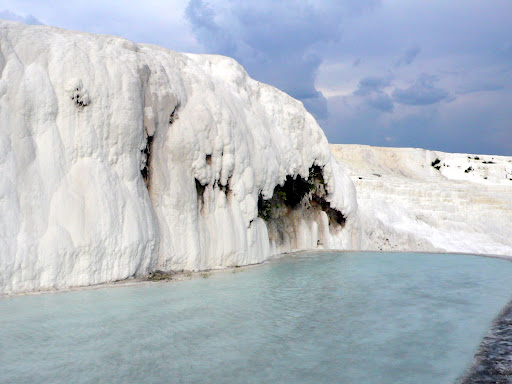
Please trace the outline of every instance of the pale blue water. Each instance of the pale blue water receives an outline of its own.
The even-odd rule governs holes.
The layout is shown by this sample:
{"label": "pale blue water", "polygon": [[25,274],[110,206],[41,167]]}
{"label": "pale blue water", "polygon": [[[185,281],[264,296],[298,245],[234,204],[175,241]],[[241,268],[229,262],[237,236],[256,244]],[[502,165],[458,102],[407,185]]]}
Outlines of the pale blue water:
{"label": "pale blue water", "polygon": [[0,383],[373,383],[452,383],[470,363],[481,339],[493,319],[512,294],[512,262],[474,256],[370,253],[328,253],[282,259],[238,273],[226,272],[188,281],[9,298],[0,298]]}

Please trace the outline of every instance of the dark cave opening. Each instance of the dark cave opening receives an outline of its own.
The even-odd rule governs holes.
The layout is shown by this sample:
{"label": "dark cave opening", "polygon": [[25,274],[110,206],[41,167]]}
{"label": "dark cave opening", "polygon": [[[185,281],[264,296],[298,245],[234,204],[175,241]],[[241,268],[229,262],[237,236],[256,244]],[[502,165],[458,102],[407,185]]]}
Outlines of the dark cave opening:
{"label": "dark cave opening", "polygon": [[283,185],[277,185],[274,190],[272,197],[265,200],[260,193],[258,200],[258,216],[267,221],[274,219],[278,219],[283,211],[281,208],[284,206],[291,210],[297,209],[306,196],[310,195],[311,197],[308,203],[310,207],[317,207],[328,214],[329,224],[336,223],[342,226],[345,224],[346,219],[343,213],[331,207],[330,203],[325,199],[326,193],[322,167],[314,165],[309,169],[309,175],[307,180],[298,175],[294,178],[288,174]]}

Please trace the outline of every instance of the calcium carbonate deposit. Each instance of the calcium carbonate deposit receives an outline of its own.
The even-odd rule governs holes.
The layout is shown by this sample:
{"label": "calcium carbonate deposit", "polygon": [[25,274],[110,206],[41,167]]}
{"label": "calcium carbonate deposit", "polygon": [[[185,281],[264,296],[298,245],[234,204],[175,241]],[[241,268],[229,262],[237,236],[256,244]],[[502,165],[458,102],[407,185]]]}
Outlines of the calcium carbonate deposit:
{"label": "calcium carbonate deposit", "polygon": [[458,252],[512,256],[512,157],[468,154],[456,154],[409,148],[383,148],[360,145],[331,145],[331,150],[355,183],[357,191],[358,209],[362,231],[361,248],[368,250],[400,250]]}
{"label": "calcium carbonate deposit", "polygon": [[[201,270],[259,263],[278,253],[310,249],[348,249],[445,251],[512,255],[512,159],[508,157],[465,155],[410,149],[389,149],[360,146],[333,146],[334,159],[322,130],[300,102],[270,86],[252,80],[236,61],[222,56],[184,54],[115,37],[0,21],[0,294],[90,285],[146,275],[153,271]],[[358,189],[359,211],[354,184],[344,173],[346,169]]]}
{"label": "calcium carbonate deposit", "polygon": [[184,54],[115,37],[0,21],[0,293],[31,291],[101,283],[144,275],[153,270],[198,270],[262,262],[273,254],[289,251],[316,248],[354,249],[359,247],[355,188],[332,156],[322,130],[300,102],[270,86],[252,80],[235,60],[218,56]]}

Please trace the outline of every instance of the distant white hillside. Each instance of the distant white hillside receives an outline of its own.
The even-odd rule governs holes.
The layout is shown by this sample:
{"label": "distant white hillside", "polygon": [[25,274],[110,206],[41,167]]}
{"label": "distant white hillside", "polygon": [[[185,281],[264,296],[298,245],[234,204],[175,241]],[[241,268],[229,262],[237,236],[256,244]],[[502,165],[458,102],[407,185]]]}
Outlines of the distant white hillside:
{"label": "distant white hillside", "polygon": [[442,251],[512,256],[512,157],[486,155],[456,154],[409,148],[388,148],[359,145],[331,145],[332,152],[356,185],[359,215],[362,229],[362,248],[370,250],[389,250]]}

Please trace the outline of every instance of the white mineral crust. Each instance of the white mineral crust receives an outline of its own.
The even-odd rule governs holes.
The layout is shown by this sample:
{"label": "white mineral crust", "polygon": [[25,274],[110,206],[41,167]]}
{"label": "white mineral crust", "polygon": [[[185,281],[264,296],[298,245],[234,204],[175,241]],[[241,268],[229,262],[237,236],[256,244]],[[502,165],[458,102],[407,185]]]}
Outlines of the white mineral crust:
{"label": "white mineral crust", "polygon": [[[354,185],[333,158],[323,132],[301,103],[272,87],[252,80],[236,61],[222,56],[182,54],[154,46],[133,43],[122,38],[68,31],[55,28],[0,21],[0,294],[103,283],[143,275],[152,270],[197,270],[262,262],[276,252],[316,248],[354,249],[359,246]],[[258,195],[270,199],[276,185],[284,182],[286,175],[308,177],[309,168],[314,164],[322,167],[330,205],[346,217],[344,228],[330,231],[325,215],[297,215],[289,223],[287,242],[277,245],[270,243],[266,224],[258,215]],[[149,188],[140,172],[149,168]],[[205,186],[203,195],[198,196],[196,184]]]}
{"label": "white mineral crust", "polygon": [[361,248],[367,250],[427,251],[452,252],[512,256],[512,157],[486,155],[460,154],[409,148],[383,148],[360,145],[331,145],[331,150],[355,184],[357,192],[358,208],[362,231]]}

